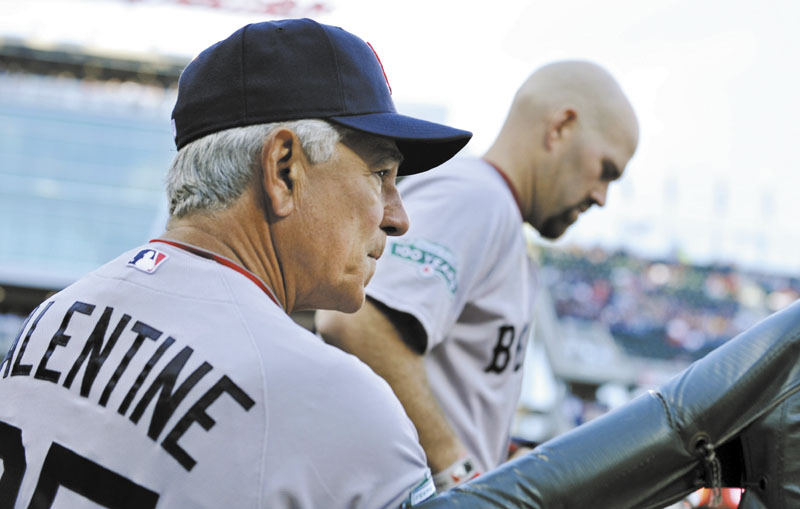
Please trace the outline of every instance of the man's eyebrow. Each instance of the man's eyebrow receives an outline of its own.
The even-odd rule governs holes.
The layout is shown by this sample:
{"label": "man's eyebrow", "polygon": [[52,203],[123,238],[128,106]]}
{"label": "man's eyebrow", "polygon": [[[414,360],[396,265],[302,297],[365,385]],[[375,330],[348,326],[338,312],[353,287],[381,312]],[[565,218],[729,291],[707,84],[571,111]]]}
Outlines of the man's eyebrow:
{"label": "man's eyebrow", "polygon": [[612,161],[608,159],[603,159],[602,164],[602,179],[608,181],[613,181],[619,179],[621,176],[621,172],[617,165]]}
{"label": "man's eyebrow", "polygon": [[402,153],[397,149],[392,146],[382,146],[377,149],[374,159],[374,166],[390,166],[395,164],[399,166],[403,159]]}
{"label": "man's eyebrow", "polygon": [[403,160],[403,156],[397,147],[395,142],[389,139],[355,132],[351,132],[344,136],[341,142],[357,153],[367,164],[371,168],[375,168],[391,166],[395,164],[399,166]]}

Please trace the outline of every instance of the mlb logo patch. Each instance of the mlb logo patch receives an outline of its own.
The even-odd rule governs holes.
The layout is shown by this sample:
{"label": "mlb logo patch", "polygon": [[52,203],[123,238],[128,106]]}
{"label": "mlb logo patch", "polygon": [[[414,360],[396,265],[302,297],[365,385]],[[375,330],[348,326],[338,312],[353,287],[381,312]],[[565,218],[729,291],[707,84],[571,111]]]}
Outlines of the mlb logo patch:
{"label": "mlb logo patch", "polygon": [[168,258],[167,254],[155,249],[147,248],[140,251],[130,260],[127,263],[128,266],[135,268],[146,273],[152,273]]}

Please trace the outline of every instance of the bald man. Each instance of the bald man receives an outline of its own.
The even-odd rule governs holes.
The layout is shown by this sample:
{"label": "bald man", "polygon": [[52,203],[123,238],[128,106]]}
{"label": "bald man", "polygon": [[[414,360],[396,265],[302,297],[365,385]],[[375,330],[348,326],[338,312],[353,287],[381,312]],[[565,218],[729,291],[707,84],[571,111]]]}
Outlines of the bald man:
{"label": "bald man", "polygon": [[534,307],[536,268],[527,253],[522,224],[528,221],[544,238],[557,239],[592,205],[604,206],[609,184],[621,177],[638,144],[638,125],[634,111],[614,77],[597,65],[577,60],[550,64],[534,72],[520,88],[496,141],[481,159],[456,159],[424,176],[407,178],[399,187],[412,225],[405,236],[390,240],[367,291],[367,304],[354,315],[320,311],[316,318],[317,329],[328,342],[357,355],[390,383],[417,429],[438,489],[448,489],[507,460],[510,431],[521,388],[523,360]]}

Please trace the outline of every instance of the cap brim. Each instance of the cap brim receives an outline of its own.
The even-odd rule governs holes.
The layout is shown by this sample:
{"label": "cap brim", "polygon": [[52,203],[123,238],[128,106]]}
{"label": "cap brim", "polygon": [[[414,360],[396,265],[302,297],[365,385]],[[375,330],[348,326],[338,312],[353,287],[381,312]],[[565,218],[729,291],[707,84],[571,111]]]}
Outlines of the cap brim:
{"label": "cap brim", "polygon": [[455,156],[468,142],[472,136],[471,132],[395,113],[372,113],[360,115],[330,117],[329,120],[353,129],[395,140],[403,158],[398,175],[409,175],[425,171],[440,165]]}

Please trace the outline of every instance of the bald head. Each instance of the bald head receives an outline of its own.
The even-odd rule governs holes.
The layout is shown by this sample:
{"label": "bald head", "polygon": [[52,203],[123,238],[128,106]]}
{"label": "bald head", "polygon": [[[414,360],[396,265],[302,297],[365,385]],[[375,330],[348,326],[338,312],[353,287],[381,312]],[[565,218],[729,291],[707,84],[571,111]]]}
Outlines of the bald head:
{"label": "bald head", "polygon": [[506,122],[512,126],[517,134],[522,135],[526,131],[541,129],[543,120],[559,111],[573,109],[588,127],[614,132],[625,138],[632,153],[638,142],[638,124],[633,108],[614,77],[602,67],[587,61],[570,60],[556,62],[543,66],[530,75],[517,92]]}
{"label": "bald head", "polygon": [[620,177],[638,144],[639,128],[633,108],[616,80],[602,67],[588,61],[560,61],[543,66],[530,75],[517,92],[505,122],[497,139],[484,157],[507,171],[521,197],[524,218],[548,238],[558,238],[589,206],[604,204],[608,184]]}

